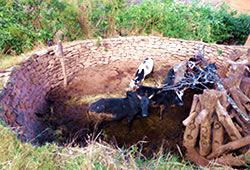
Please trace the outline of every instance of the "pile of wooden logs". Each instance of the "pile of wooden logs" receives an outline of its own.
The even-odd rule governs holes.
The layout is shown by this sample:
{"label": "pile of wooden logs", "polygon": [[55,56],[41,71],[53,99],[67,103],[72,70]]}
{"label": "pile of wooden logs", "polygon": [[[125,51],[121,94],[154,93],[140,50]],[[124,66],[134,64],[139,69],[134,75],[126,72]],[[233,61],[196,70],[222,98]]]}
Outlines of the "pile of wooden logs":
{"label": "pile of wooden logs", "polygon": [[245,61],[236,63],[229,60],[231,71],[228,77],[221,80],[221,87],[217,86],[217,89],[207,89],[203,91],[203,94],[199,95],[194,95],[193,101],[189,117],[188,117],[182,122],[186,126],[184,135],[183,144],[187,150],[187,158],[197,164],[204,166],[208,166],[212,163],[215,165],[242,166],[250,162],[250,123],[249,119],[250,113],[250,78],[249,61]]}

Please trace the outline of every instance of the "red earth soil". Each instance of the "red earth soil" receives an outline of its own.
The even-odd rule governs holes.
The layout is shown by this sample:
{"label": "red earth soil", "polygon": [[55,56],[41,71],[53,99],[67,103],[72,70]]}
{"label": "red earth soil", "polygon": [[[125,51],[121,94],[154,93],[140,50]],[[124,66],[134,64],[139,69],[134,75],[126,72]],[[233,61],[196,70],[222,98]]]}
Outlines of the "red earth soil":
{"label": "red earth soil", "polygon": [[224,3],[228,4],[231,8],[233,10],[237,10],[238,12],[250,14],[250,1],[248,0],[205,0],[205,1],[217,6],[218,6],[224,2]]}

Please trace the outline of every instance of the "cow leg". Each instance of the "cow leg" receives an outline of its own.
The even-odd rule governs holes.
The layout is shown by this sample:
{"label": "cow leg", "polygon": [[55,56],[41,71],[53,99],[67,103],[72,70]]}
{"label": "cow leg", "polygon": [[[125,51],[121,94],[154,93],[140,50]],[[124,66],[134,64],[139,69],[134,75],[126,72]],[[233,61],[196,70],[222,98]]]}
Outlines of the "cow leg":
{"label": "cow leg", "polygon": [[93,134],[97,134],[99,130],[99,126],[101,122],[100,121],[96,121],[98,122],[95,122]]}
{"label": "cow leg", "polygon": [[165,106],[164,105],[160,105],[160,120],[162,120],[162,116],[164,109],[165,111]]}
{"label": "cow leg", "polygon": [[130,133],[131,123],[133,121],[129,120],[128,119],[127,129],[128,127],[128,132],[126,133]]}
{"label": "cow leg", "polygon": [[128,133],[130,133],[130,131],[133,119],[135,118],[133,117],[128,117],[128,124],[127,125],[128,129]]}
{"label": "cow leg", "polygon": [[128,119],[128,133],[130,133],[131,123],[132,125],[132,120]]}

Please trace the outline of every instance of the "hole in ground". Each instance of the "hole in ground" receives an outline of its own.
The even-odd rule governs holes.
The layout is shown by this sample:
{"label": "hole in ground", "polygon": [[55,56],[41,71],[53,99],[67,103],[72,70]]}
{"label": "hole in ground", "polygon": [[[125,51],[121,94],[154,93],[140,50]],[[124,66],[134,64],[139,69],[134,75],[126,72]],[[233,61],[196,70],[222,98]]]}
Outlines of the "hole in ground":
{"label": "hole in ground", "polygon": [[[124,97],[130,80],[133,76],[133,70],[137,68],[127,67],[120,68],[113,66],[108,66],[103,66],[98,69],[84,70],[70,83],[66,90],[50,92],[48,97],[50,105],[49,108],[49,112],[42,119],[47,128],[45,133],[38,138],[39,143],[55,141],[62,145],[70,143],[84,146],[87,139],[87,136],[93,133],[93,128],[87,116],[87,109],[89,104],[103,97],[107,98],[112,97]],[[160,119],[159,108],[155,107],[150,107],[149,112],[149,117],[143,119],[139,114],[135,119],[132,124],[130,132],[128,134],[127,119],[114,122],[104,122],[100,138],[110,143],[117,145],[121,147],[125,146],[126,148],[143,140],[147,142],[143,144],[142,153],[146,156],[151,156],[155,153],[158,152],[162,145],[167,151],[171,151],[178,154],[177,145],[178,144],[184,153],[184,148],[182,144],[184,127],[181,122],[188,116],[191,107],[193,95],[201,92],[187,89],[184,96],[184,106],[178,106],[170,107],[164,112],[162,121]],[[163,67],[159,69],[155,69],[154,73],[144,82],[149,84],[155,80],[162,82],[166,75],[170,67]]]}

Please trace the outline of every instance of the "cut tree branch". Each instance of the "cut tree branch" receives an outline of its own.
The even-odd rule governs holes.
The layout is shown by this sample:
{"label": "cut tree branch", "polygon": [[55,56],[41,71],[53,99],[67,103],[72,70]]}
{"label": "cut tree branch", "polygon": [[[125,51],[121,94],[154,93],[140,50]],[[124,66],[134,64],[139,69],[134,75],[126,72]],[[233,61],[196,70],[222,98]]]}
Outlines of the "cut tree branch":
{"label": "cut tree branch", "polygon": [[221,156],[219,155],[221,155],[229,152],[243,147],[250,144],[250,135],[246,136],[246,137],[236,140],[237,141],[233,141],[219,147],[206,158],[211,159]]}
{"label": "cut tree branch", "polygon": [[241,134],[239,132],[232,121],[232,120],[225,109],[221,104],[220,101],[217,101],[216,111],[219,121],[221,122],[229,136],[233,141],[238,139],[242,138]]}

